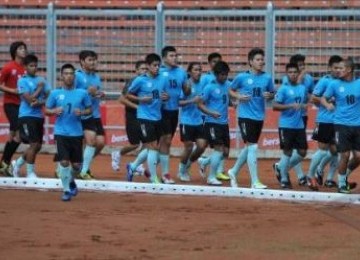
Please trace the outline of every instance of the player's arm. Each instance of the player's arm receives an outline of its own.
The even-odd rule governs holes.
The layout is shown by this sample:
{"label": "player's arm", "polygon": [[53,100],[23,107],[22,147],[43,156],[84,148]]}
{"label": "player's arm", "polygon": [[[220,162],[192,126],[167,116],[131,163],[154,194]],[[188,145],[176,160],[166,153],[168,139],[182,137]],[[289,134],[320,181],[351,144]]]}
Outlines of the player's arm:
{"label": "player's arm", "polygon": [[269,101],[274,99],[275,93],[274,85],[271,77],[269,80],[269,82],[267,86],[266,91],[263,92],[263,97],[267,100]]}
{"label": "player's arm", "polygon": [[80,116],[87,116],[92,114],[92,108],[93,107],[90,106],[86,107],[87,108],[80,110],[82,109],[76,108],[78,109],[74,109],[74,111],[75,115]]}
{"label": "player's arm", "polygon": [[229,94],[232,99],[236,99],[237,100],[240,102],[246,102],[250,100],[252,98],[250,97],[252,96],[243,94],[237,93],[239,92],[231,88],[229,88]]}
{"label": "player's arm", "polygon": [[220,113],[216,112],[218,111],[213,111],[207,108],[206,104],[205,106],[205,101],[209,99],[210,95],[210,93],[214,90],[210,87],[212,86],[206,86],[204,90],[202,96],[202,97],[197,104],[199,109],[204,113],[215,118],[216,118],[220,117]]}
{"label": "player's arm", "polygon": [[122,95],[121,94],[118,100],[120,103],[128,107],[135,109],[137,109],[137,104],[129,100],[126,96]]}
{"label": "player's arm", "polygon": [[201,99],[200,96],[196,96],[190,99],[185,99],[179,100],[179,106],[185,106],[191,104],[197,104],[199,103]]}
{"label": "player's arm", "polygon": [[54,116],[54,115],[58,116],[62,114],[63,110],[63,107],[59,106],[60,107],[56,107],[56,100],[53,94],[50,94],[49,98],[47,99],[45,109],[44,108],[45,115],[50,116]]}
{"label": "player's arm", "polygon": [[279,103],[275,101],[273,103],[273,110],[276,111],[283,111],[291,109],[299,110],[299,109],[307,107],[305,106],[307,105],[303,103],[299,103],[283,104]]}
{"label": "player's arm", "polygon": [[322,97],[321,98],[320,102],[327,110],[331,111],[335,109],[334,103],[335,101],[334,93],[334,89],[333,86],[336,87],[336,85],[334,85],[330,83],[330,84],[326,89]]}

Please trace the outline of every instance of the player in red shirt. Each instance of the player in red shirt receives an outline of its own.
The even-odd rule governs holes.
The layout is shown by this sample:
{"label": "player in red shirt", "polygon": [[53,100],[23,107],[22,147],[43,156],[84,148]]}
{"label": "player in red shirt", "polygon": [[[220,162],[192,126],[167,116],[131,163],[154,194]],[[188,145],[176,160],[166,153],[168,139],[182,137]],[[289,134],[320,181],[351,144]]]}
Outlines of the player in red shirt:
{"label": "player in red shirt", "polygon": [[0,90],[4,92],[3,104],[5,113],[10,125],[10,132],[9,139],[5,145],[2,157],[0,163],[0,172],[7,175],[11,175],[9,169],[11,159],[20,144],[20,141],[18,127],[18,115],[20,102],[20,98],[18,94],[17,85],[18,79],[22,77],[25,73],[25,69],[23,65],[23,61],[27,53],[27,46],[24,42],[20,41],[15,41],[10,46],[10,53],[12,60],[4,65],[0,73]]}

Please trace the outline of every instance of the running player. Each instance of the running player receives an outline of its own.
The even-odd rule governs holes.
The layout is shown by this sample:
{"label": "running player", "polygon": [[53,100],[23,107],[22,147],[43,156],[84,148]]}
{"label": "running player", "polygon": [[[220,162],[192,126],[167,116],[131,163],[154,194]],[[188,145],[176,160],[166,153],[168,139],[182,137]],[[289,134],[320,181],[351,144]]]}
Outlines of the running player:
{"label": "running player", "polygon": [[[161,133],[161,120],[162,116],[161,111],[161,107],[163,102],[169,99],[169,95],[165,92],[166,78],[159,74],[159,71],[161,59],[159,55],[152,53],[146,56],[145,60],[148,67],[148,73],[145,75],[139,76],[133,81],[128,90],[128,94],[126,96],[132,100],[137,100],[138,104],[137,114],[137,118],[140,124],[141,134],[141,140],[145,149],[147,150],[147,163],[150,174],[150,181],[153,183],[159,183],[157,175],[157,169],[159,150],[159,141]],[[133,164],[128,164],[127,171],[127,179],[132,182],[135,168],[130,167]]]}
{"label": "running player", "polygon": [[76,71],[75,86],[78,88],[87,90],[92,100],[92,115],[82,116],[82,123],[84,131],[85,145],[83,159],[84,157],[82,168],[79,177],[85,180],[89,180],[94,179],[89,170],[93,159],[96,155],[98,155],[105,145],[105,132],[101,121],[100,104],[100,100],[104,97],[104,93],[102,90],[102,85],[100,77],[96,72],[97,59],[98,57],[94,51],[88,50],[84,50],[80,52],[79,57],[81,69]]}
{"label": "running player", "polygon": [[56,121],[54,127],[54,132],[56,143],[57,153],[57,157],[59,160],[60,178],[62,182],[64,192],[61,199],[64,201],[70,201],[72,197],[77,195],[78,190],[76,184],[72,175],[72,171],[79,172],[83,158],[82,152],[83,132],[81,121],[81,116],[90,115],[92,113],[91,109],[92,105],[91,98],[85,90],[75,88],[75,69],[73,65],[69,64],[64,64],[61,69],[61,76],[63,83],[63,87],[53,90],[50,94],[46,104],[46,115],[56,115]]}
{"label": "running player", "polygon": [[206,114],[205,120],[204,131],[207,139],[209,143],[214,150],[210,156],[210,171],[206,182],[210,185],[222,185],[222,182],[216,178],[217,170],[225,152],[225,147],[230,141],[228,121],[229,91],[230,82],[227,80],[230,69],[227,63],[219,60],[214,67],[214,72],[216,79],[209,84],[205,86],[199,105],[201,111]]}
{"label": "running player", "polygon": [[[360,161],[360,119],[359,115],[360,107],[360,80],[354,77],[355,62],[350,58],[346,58],[340,64],[340,74],[339,79],[331,82],[327,88],[320,102],[330,111],[334,110],[334,121],[336,142],[337,150],[340,154],[340,160],[338,170],[338,191],[341,193],[350,193],[350,190],[357,185],[354,183],[349,183],[347,169],[349,162],[350,152],[353,156],[353,161]],[[332,100],[335,102],[328,102]]]}
{"label": "running player", "polygon": [[274,87],[271,75],[263,71],[264,64],[264,51],[259,48],[253,48],[248,54],[248,61],[250,66],[250,70],[243,73],[238,74],[231,84],[229,93],[231,97],[240,101],[240,102],[237,108],[238,122],[242,138],[245,144],[245,146],[240,153],[234,166],[228,170],[228,173],[232,187],[238,187],[237,178],[239,171],[246,161],[247,163],[251,179],[251,188],[262,189],[267,188],[267,186],[261,183],[258,177],[257,158],[258,141],[262,130],[265,113],[265,102],[274,98]]}
{"label": "running player", "polygon": [[[190,77],[187,84],[191,87],[191,94],[187,96],[182,94],[180,98],[179,105],[181,106],[180,111],[180,132],[181,140],[185,146],[180,158],[178,177],[181,181],[188,182],[190,181],[190,176],[187,169],[190,168],[191,163],[197,160],[204,151],[207,145],[207,141],[204,135],[202,114],[197,105],[200,100],[201,94],[203,89],[200,80],[202,70],[200,62],[191,62],[189,65],[187,70]],[[194,150],[194,142],[197,144]]]}
{"label": "running player", "polygon": [[[288,174],[289,167],[291,162],[295,165],[302,161],[306,155],[307,149],[307,145],[306,134],[304,126],[304,121],[302,120],[303,114],[302,110],[306,107],[307,91],[306,87],[302,84],[298,82],[298,77],[300,72],[297,64],[290,63],[286,65],[286,73],[288,78],[277,91],[273,105],[273,110],[281,112],[279,119],[279,131],[280,147],[283,151],[280,161],[277,166],[274,163],[275,174],[282,188],[287,189],[291,189],[292,187]],[[296,152],[292,152],[295,148]]]}
{"label": "running player", "polygon": [[10,125],[10,131],[9,138],[5,145],[2,157],[0,163],[0,172],[6,175],[11,175],[11,171],[9,170],[12,157],[15,152],[20,144],[20,140],[18,128],[18,116],[19,112],[20,98],[17,91],[17,83],[18,79],[22,77],[25,73],[25,69],[23,63],[24,58],[27,54],[27,46],[24,42],[20,41],[15,41],[10,46],[10,53],[12,60],[4,65],[0,73],[0,90],[4,92],[4,111]]}
{"label": "running player", "polygon": [[313,154],[309,168],[308,177],[312,178],[316,178],[318,185],[323,185],[323,170],[317,170],[322,160],[329,162],[331,160],[329,173],[323,186],[331,188],[338,185],[332,180],[338,165],[338,156],[335,144],[335,132],[333,122],[333,111],[328,111],[325,107],[320,104],[321,98],[326,89],[331,82],[339,77],[341,57],[336,55],[330,57],[328,64],[330,74],[324,76],[319,80],[314,89],[312,95],[312,102],[318,105],[318,111],[316,119],[316,127],[314,130],[312,139],[318,141],[318,150]]}
{"label": "running player", "polygon": [[18,90],[21,100],[19,111],[19,128],[21,141],[30,145],[21,156],[16,160],[12,160],[12,172],[14,177],[19,177],[19,172],[22,165],[26,163],[26,173],[28,178],[37,178],[34,165],[37,153],[39,152],[42,146],[44,117],[42,110],[44,104],[50,90],[50,88],[47,84],[44,78],[36,75],[38,66],[38,58],[34,55],[30,54],[25,57],[24,64],[27,73],[18,81]]}
{"label": "running player", "polygon": [[171,142],[177,128],[179,112],[179,100],[182,89],[187,96],[189,94],[189,90],[186,86],[187,74],[182,68],[178,66],[178,56],[175,47],[171,46],[165,46],[162,51],[163,64],[160,69],[160,74],[166,79],[166,83],[164,91],[169,95],[169,99],[163,103],[162,110],[162,131],[159,146],[159,154],[162,176],[161,181],[166,184],[175,184],[169,173],[169,163]]}

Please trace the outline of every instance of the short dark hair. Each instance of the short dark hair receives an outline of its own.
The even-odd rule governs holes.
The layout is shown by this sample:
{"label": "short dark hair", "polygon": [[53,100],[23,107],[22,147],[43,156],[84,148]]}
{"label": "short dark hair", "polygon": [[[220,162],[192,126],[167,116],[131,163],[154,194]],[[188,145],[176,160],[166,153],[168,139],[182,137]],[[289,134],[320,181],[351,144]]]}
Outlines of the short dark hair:
{"label": "short dark hair", "polygon": [[190,73],[194,66],[199,65],[201,66],[201,63],[199,62],[190,62],[188,65],[187,72]]}
{"label": "short dark hair", "polygon": [[147,55],[145,59],[146,64],[150,65],[152,63],[155,61],[157,61],[161,62],[161,58],[158,54],[154,53],[151,53]]}
{"label": "short dark hair", "polygon": [[344,60],[343,59],[341,56],[337,55],[333,55],[329,58],[328,65],[330,67],[335,63],[339,63]]}
{"label": "short dark hair", "polygon": [[342,61],[344,62],[345,66],[350,68],[352,72],[354,72],[356,65],[352,57],[346,57],[348,58],[344,58]]}
{"label": "short dark hair", "polygon": [[221,54],[217,52],[212,52],[214,53],[210,53],[208,56],[208,62],[210,63],[213,59],[218,58],[221,60],[222,58]]}
{"label": "short dark hair", "polygon": [[135,65],[135,69],[138,69],[141,65],[146,64],[145,60],[140,60],[136,61]]}
{"label": "short dark hair", "polygon": [[98,57],[97,53],[91,50],[82,50],[81,52],[80,50],[79,57],[80,62],[81,60],[85,60],[88,57],[94,57],[96,60]]}
{"label": "short dark hair", "polygon": [[288,71],[288,69],[293,68],[295,68],[298,72],[299,70],[299,65],[298,67],[297,63],[290,63],[286,64],[286,71]]}
{"label": "short dark hair", "polygon": [[176,48],[173,46],[166,46],[162,49],[161,54],[162,55],[160,56],[165,57],[167,56],[169,52],[176,52]]}
{"label": "short dark hair", "polygon": [[265,53],[263,49],[257,47],[252,49],[251,49],[248,54],[248,61],[253,60],[255,56],[259,54],[263,56],[265,56]]}
{"label": "short dark hair", "polygon": [[17,49],[22,46],[24,46],[26,50],[27,49],[27,45],[22,41],[16,41],[12,43],[11,43],[9,51],[12,59],[13,61],[15,58]]}
{"label": "short dark hair", "polygon": [[304,55],[300,54],[296,54],[292,56],[291,55],[289,62],[290,63],[295,63],[297,64],[299,62],[305,62],[306,57]]}
{"label": "short dark hair", "polygon": [[23,65],[27,65],[31,63],[38,63],[38,57],[36,55],[32,54],[28,54],[24,59],[23,63],[25,64]]}
{"label": "short dark hair", "polygon": [[230,69],[229,64],[224,61],[220,61],[216,63],[213,69],[214,74],[217,75],[224,73],[229,73]]}
{"label": "short dark hair", "polygon": [[73,69],[71,70],[75,71],[75,67],[71,64],[69,63],[64,64],[61,68],[61,72],[62,74],[64,70],[67,69]]}

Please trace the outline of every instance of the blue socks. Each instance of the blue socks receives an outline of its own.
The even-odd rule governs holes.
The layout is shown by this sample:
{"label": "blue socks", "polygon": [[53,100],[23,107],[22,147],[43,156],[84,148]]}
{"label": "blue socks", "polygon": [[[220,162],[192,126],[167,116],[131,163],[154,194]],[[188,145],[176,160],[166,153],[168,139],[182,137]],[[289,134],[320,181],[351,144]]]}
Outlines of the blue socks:
{"label": "blue socks", "polygon": [[313,154],[309,168],[308,176],[311,178],[313,178],[315,177],[315,173],[319,164],[320,164],[321,160],[326,156],[327,152],[327,151],[319,149]]}
{"label": "blue socks", "polygon": [[220,161],[223,159],[223,152],[218,151],[214,150],[211,155],[210,158],[210,170],[209,174],[208,179],[212,179],[216,178],[217,170],[219,166]]}
{"label": "blue socks", "polygon": [[331,157],[329,171],[327,176],[327,180],[333,180],[334,176],[339,164],[339,159],[337,153],[336,155],[332,155]]}
{"label": "blue socks", "polygon": [[222,157],[222,158],[220,162],[219,163],[216,173],[224,173],[224,164],[225,160],[223,156]]}
{"label": "blue socks", "polygon": [[279,162],[279,166],[281,177],[281,182],[287,182],[289,181],[288,177],[288,173],[290,161],[290,157],[284,154],[282,154]]}
{"label": "blue socks", "polygon": [[87,145],[86,146],[84,150],[84,155],[82,169],[81,171],[82,175],[86,174],[89,169],[96,150],[95,147]]}
{"label": "blue socks", "polygon": [[257,160],[257,151],[258,145],[256,144],[250,144],[252,145],[248,145],[248,149],[247,162],[251,178],[251,183],[253,184],[259,181],[258,179]]}
{"label": "blue socks", "polygon": [[291,156],[290,161],[289,169],[294,168],[295,171],[297,175],[297,178],[300,179],[304,177],[305,176],[302,169],[302,164],[300,162],[304,159],[303,157],[299,155],[297,151],[294,151]]}
{"label": "blue socks", "polygon": [[130,163],[130,166],[133,171],[135,171],[137,168],[139,166],[147,160],[148,153],[148,149],[142,149],[134,161]]}
{"label": "blue socks", "polygon": [[70,183],[72,180],[71,172],[71,168],[70,166],[66,167],[64,167],[60,165],[59,167],[60,171],[60,177],[63,187],[64,192],[69,192],[70,190]]}
{"label": "blue socks", "polygon": [[169,155],[167,154],[160,154],[159,156],[161,168],[162,176],[164,176],[164,175],[169,173]]}
{"label": "blue socks", "polygon": [[231,169],[235,176],[237,176],[241,168],[247,160],[248,154],[248,146],[245,146],[241,151],[234,165]]}
{"label": "blue socks", "polygon": [[150,174],[150,178],[151,182],[157,182],[157,172],[158,156],[159,154],[157,150],[148,149],[147,159],[147,163],[149,170]]}

